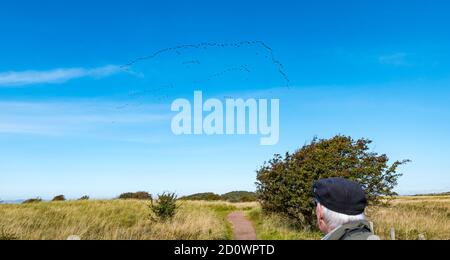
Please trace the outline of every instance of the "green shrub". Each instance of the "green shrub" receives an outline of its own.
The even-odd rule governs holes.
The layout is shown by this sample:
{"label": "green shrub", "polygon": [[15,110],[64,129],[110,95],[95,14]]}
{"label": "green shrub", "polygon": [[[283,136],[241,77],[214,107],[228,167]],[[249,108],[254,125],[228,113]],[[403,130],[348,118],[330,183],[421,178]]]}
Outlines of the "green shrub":
{"label": "green shrub", "polygon": [[52,200],[53,202],[66,201],[66,199],[64,195],[57,195],[59,196],[55,196]]}
{"label": "green shrub", "polygon": [[350,137],[342,136],[337,136],[328,140],[321,140],[315,139],[309,144],[292,154],[288,153],[284,157],[277,155],[257,171],[257,180],[258,196],[262,204],[264,211],[269,212],[281,213],[297,221],[305,228],[309,228],[315,225],[314,208],[311,189],[314,181],[324,178],[341,177],[356,181],[362,184],[367,194],[370,204],[377,204],[381,201],[380,196],[392,196],[396,195],[393,189],[397,184],[397,180],[401,175],[396,173],[398,167],[408,161],[397,161],[389,166],[387,156],[371,152],[369,148],[371,141],[366,139],[354,140]]}
{"label": "green shrub", "polygon": [[30,199],[26,200],[23,202],[21,203],[24,204],[28,204],[39,203],[43,201],[41,198],[37,198],[33,199]]}
{"label": "green shrub", "polygon": [[157,202],[156,203],[152,201],[150,208],[155,217],[160,220],[164,221],[172,219],[176,214],[178,208],[177,203],[177,195],[174,193],[164,193],[160,195],[159,194]]}
{"label": "green shrub", "polygon": [[85,201],[90,200],[90,197],[88,196],[83,196],[77,200],[81,201]]}
{"label": "green shrub", "polygon": [[128,199],[141,200],[152,200],[152,197],[150,193],[146,192],[137,192],[133,193],[129,192],[130,193],[124,193],[119,196],[119,199],[124,199],[124,200]]}
{"label": "green shrub", "polygon": [[216,201],[221,200],[221,196],[217,194],[213,193],[197,193],[199,194],[195,194],[187,196],[180,198],[180,200],[184,200],[199,201]]}
{"label": "green shrub", "polygon": [[236,191],[228,193],[227,193],[221,196],[221,199],[226,201],[234,203],[243,202],[250,202],[257,201],[258,198],[257,197],[256,193],[252,192],[242,191]]}

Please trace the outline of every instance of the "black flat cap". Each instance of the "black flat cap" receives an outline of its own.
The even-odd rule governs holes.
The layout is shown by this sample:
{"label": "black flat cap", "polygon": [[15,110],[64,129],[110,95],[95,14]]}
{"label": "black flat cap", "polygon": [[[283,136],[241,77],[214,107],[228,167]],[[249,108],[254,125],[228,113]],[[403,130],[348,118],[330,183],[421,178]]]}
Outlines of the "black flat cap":
{"label": "black flat cap", "polygon": [[329,209],[338,213],[355,216],[363,213],[367,205],[367,199],[364,191],[362,187],[359,183],[342,178],[330,178],[320,180],[314,183],[313,188],[314,196],[317,202]]}

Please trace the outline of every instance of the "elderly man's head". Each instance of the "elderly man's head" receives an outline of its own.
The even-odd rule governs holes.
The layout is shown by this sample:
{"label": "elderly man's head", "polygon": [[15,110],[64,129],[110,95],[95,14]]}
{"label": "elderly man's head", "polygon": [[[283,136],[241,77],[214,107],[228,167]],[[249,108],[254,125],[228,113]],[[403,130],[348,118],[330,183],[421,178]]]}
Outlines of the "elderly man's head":
{"label": "elderly man's head", "polygon": [[317,181],[313,187],[314,199],[317,204],[316,211],[317,219],[320,230],[326,234],[343,225],[352,222],[365,220],[364,211],[367,205],[367,201],[365,193],[360,184],[355,182],[340,178],[331,178]]}
{"label": "elderly man's head", "polygon": [[323,233],[327,234],[342,225],[352,222],[357,221],[361,221],[366,220],[364,213],[359,214],[354,216],[352,215],[348,215],[340,213],[330,210],[322,205],[317,203],[316,212],[319,228]]}

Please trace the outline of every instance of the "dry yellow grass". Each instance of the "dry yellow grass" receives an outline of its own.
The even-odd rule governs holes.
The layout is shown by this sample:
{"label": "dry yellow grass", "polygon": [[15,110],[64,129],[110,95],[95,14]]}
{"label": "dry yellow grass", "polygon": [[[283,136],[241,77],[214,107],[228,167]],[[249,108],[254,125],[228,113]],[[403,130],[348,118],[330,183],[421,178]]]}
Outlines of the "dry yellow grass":
{"label": "dry yellow grass", "polygon": [[228,239],[230,235],[225,221],[210,203],[194,203],[188,202],[182,203],[178,213],[172,221],[168,222],[151,221],[148,202],[136,201],[125,201],[115,200],[113,201],[87,201],[43,203],[23,205],[0,205],[0,235],[5,239],[10,238],[31,240],[62,240],[71,235],[77,235],[86,240],[172,240],[179,239],[184,240],[199,239],[203,240],[216,239]]}
{"label": "dry yellow grass", "polygon": [[260,206],[258,206],[247,212],[248,217],[254,222],[257,233],[258,239],[263,240],[316,240],[321,239],[322,235],[318,232],[302,231],[295,227],[294,223],[290,220],[278,215],[274,214],[270,214],[268,215],[264,214]]}
{"label": "dry yellow grass", "polygon": [[374,207],[368,209],[368,216],[370,220],[374,222],[375,228],[375,232],[384,239],[389,239],[391,227],[396,230],[396,238],[400,240],[417,240],[420,233],[424,235],[426,239],[435,240],[450,240],[450,196],[427,196],[425,197],[399,197],[392,201],[391,206],[387,207]]}
{"label": "dry yellow grass", "polygon": [[[225,221],[227,214],[237,210],[246,211],[254,223],[258,233],[258,238],[265,240],[280,239],[284,240],[311,239],[320,239],[320,234],[296,230],[292,224],[287,220],[275,215],[266,216],[262,213],[259,203],[239,203],[191,201],[181,202],[179,211],[173,220],[168,222],[151,221],[148,202],[128,200],[114,200],[112,201],[81,201],[42,203],[22,205],[0,205],[0,239],[29,239],[40,240],[44,239],[55,240],[67,239],[70,235],[77,235],[86,240],[193,240],[228,239],[232,237],[230,225]],[[390,228],[395,228],[398,239],[418,239],[418,234],[424,234],[427,239],[450,239],[450,196],[441,196],[437,197],[400,197],[394,200],[390,207],[372,207],[368,209],[368,217],[375,223],[375,232],[384,239],[389,239]]]}

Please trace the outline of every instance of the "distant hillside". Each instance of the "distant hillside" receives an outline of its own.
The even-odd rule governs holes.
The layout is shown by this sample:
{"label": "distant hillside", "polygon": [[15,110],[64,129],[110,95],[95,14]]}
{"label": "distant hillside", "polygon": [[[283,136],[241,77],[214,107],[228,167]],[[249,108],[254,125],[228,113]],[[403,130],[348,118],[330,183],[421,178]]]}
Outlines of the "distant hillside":
{"label": "distant hillside", "polygon": [[198,200],[207,201],[220,201],[218,200],[233,202],[249,202],[256,201],[257,199],[256,193],[252,192],[242,191],[234,191],[221,195],[219,195],[211,192],[194,194],[180,198],[182,200],[189,200],[200,201]]}
{"label": "distant hillside", "polygon": [[221,196],[217,194],[210,192],[206,192],[208,193],[200,193],[194,194],[180,198],[180,200],[188,200],[197,201],[201,200],[208,201],[216,201],[221,200]]}
{"label": "distant hillside", "polygon": [[445,192],[441,193],[437,193],[425,194],[419,194],[413,196],[450,196],[450,192]]}
{"label": "distant hillside", "polygon": [[225,200],[231,202],[248,202],[257,201],[257,197],[256,193],[252,192],[242,191],[236,191],[228,193],[227,193],[221,196],[223,200]]}

